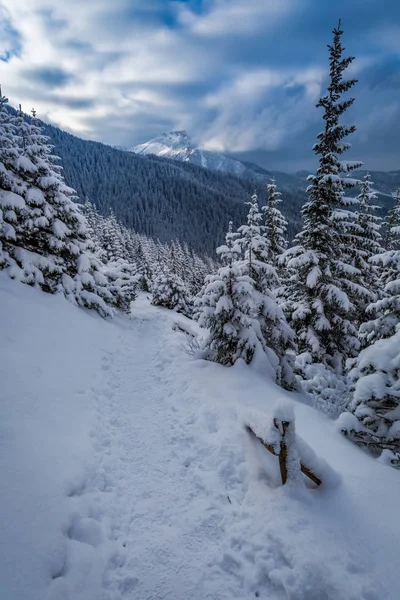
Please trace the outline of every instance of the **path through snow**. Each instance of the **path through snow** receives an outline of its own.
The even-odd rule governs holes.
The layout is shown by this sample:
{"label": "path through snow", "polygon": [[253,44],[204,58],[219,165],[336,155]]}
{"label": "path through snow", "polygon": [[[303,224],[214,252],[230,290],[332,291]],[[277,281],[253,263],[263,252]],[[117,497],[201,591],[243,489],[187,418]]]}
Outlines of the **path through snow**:
{"label": "path through snow", "polygon": [[[205,396],[200,382],[190,378],[182,361],[184,336],[172,333],[172,318],[167,312],[150,310],[132,319],[130,331],[122,331],[115,350],[105,352],[102,367],[107,383],[105,387],[93,388],[99,414],[92,434],[97,456],[97,467],[92,477],[71,492],[73,509],[68,530],[67,555],[63,581],[55,581],[52,599],[58,600],[64,585],[65,600],[122,600],[130,597],[151,600],[262,598],[305,600],[383,600],[385,593],[371,576],[372,558],[360,551],[364,531],[349,516],[346,505],[339,521],[337,507],[332,517],[323,505],[330,501],[323,493],[309,490],[287,492],[280,489],[276,463],[243,430],[236,405],[228,400],[225,407]],[[344,500],[335,490],[331,491],[339,501]],[[349,540],[349,528],[356,537]],[[197,372],[201,369],[204,364],[199,360]]]}
{"label": "path through snow", "polygon": [[[15,367],[17,353],[27,352],[23,364],[32,365],[29,389],[14,381],[8,395],[12,402],[3,422],[6,434],[1,439],[5,464],[12,466],[6,474],[7,490],[24,489],[26,464],[35,477],[27,494],[19,496],[15,511],[12,501],[5,503],[7,546],[0,560],[0,574],[6,583],[7,600],[45,600],[40,586],[47,586],[47,600],[243,600],[257,597],[272,600],[398,600],[396,561],[400,549],[396,498],[400,495],[398,473],[377,463],[341,437],[327,419],[302,402],[301,396],[284,392],[255,371],[241,364],[229,369],[189,357],[184,334],[172,330],[175,314],[150,307],[144,297],[135,303],[132,319],[120,318],[109,324],[58,299],[21,286],[13,288],[4,328],[8,326],[10,311],[16,310],[9,351],[0,356],[4,375]],[[294,403],[299,434],[344,477],[338,487],[298,490],[280,486],[276,461],[243,428],[243,414],[254,408],[266,414],[281,395]],[[15,441],[22,443],[39,412],[42,424],[27,462],[23,454],[10,463]],[[35,466],[39,445],[49,435],[51,440],[43,445],[50,471],[49,482]],[[60,397],[53,393],[47,368],[57,371]],[[38,408],[29,422],[20,420],[34,398]],[[40,512],[40,504],[58,507],[47,519]],[[38,547],[38,556],[21,555],[21,548]],[[29,540],[34,530],[38,542],[41,529],[45,535],[43,544]],[[13,587],[13,574],[29,573]],[[58,419],[54,409],[61,400],[64,411]],[[86,449],[85,434],[87,423],[91,452]],[[36,360],[44,375],[35,379]],[[67,469],[63,473],[62,455],[68,455]],[[46,327],[53,305],[55,314],[50,327]],[[27,306],[33,306],[35,320],[25,311]],[[54,531],[58,517],[61,525],[58,538]],[[18,521],[22,504],[25,516],[22,524]],[[16,549],[11,547],[17,522]],[[74,376],[63,375],[63,364]],[[34,573],[29,574],[30,562],[36,565]],[[55,432],[60,431],[60,453]],[[31,504],[37,512],[28,517]],[[21,403],[15,419],[11,413]],[[61,472],[50,472],[59,463]],[[42,417],[39,403],[46,405]],[[53,414],[47,424],[45,412]],[[24,332],[29,328],[29,345]],[[57,364],[50,361],[56,352]]]}

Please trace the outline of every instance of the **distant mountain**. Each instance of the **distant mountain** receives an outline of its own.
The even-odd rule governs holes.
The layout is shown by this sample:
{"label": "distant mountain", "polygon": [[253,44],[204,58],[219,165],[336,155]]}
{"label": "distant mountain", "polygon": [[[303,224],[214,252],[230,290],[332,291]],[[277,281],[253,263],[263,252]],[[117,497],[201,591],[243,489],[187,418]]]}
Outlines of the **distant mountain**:
{"label": "distant mountain", "polygon": [[[219,153],[211,152],[194,147],[190,138],[186,131],[172,131],[160,135],[142,144],[133,147],[130,151],[139,154],[149,154],[178,160],[195,164],[211,170],[233,174],[239,177],[259,182],[266,182],[273,176],[281,188],[306,189],[309,172],[305,170],[292,174],[276,171],[267,170],[254,163],[236,160]],[[390,204],[390,196],[400,185],[400,170],[390,172],[371,172],[371,176],[375,184],[376,191],[383,196],[387,195],[388,201],[383,198],[383,205]],[[356,171],[353,176],[362,178],[366,171]]]}
{"label": "distant mountain", "polygon": [[168,133],[164,133],[152,139],[147,142],[133,147],[130,151],[136,154],[147,154],[176,159],[185,162],[189,162],[207,169],[211,170],[235,175],[242,178],[254,180],[270,179],[273,174],[252,163],[245,163],[228,157],[222,154],[204,150],[194,147],[191,140],[186,131],[173,131]]}
{"label": "distant mountain", "polygon": [[[82,203],[87,198],[97,206],[102,214],[108,215],[111,208],[123,224],[162,242],[178,239],[200,254],[214,256],[216,247],[222,243],[230,219],[236,227],[244,223],[247,212],[246,202],[254,190],[254,182],[226,173],[205,169],[189,162],[123,151],[101,143],[81,139],[43,122],[45,134],[49,136],[55,147],[55,154],[60,156],[67,184],[76,190]],[[289,236],[293,236],[299,227],[299,209],[305,198],[305,193],[297,189],[286,192],[282,209],[289,222]],[[266,186],[260,186],[259,193],[260,202],[266,202]]]}

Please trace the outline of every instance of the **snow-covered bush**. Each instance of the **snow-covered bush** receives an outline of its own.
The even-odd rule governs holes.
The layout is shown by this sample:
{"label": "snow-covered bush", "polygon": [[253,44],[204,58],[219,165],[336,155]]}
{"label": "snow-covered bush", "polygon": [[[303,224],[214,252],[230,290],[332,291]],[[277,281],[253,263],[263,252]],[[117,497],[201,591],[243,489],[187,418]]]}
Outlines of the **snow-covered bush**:
{"label": "snow-covered bush", "polygon": [[187,289],[181,278],[177,275],[171,272],[160,271],[153,281],[152,288],[152,305],[164,307],[181,313],[189,317],[191,313],[191,306],[190,297]]}
{"label": "snow-covered bush", "polygon": [[302,353],[296,357],[295,370],[300,384],[302,388],[311,399],[312,403],[316,408],[330,417],[337,418],[341,413],[347,409],[350,401],[351,395],[346,376],[335,373],[332,369],[328,368],[323,364],[313,362],[312,357],[309,353]]}

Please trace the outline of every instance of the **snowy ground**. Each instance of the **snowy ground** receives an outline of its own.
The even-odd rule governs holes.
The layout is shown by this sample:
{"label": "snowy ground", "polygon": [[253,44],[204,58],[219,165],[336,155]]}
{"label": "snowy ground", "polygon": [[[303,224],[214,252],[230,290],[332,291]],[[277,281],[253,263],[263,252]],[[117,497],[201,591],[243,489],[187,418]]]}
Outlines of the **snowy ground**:
{"label": "snowy ground", "polygon": [[[131,318],[121,316],[109,323],[94,314],[75,308],[60,297],[50,296],[8,280],[0,273],[0,470],[1,474],[0,595],[5,600],[223,600],[259,598],[274,600],[399,600],[398,558],[400,554],[399,473],[371,459],[337,432],[333,423],[307,405],[304,397],[282,391],[255,370],[241,364],[229,369],[194,359],[188,354],[185,335],[172,329],[176,314],[151,307],[144,296],[135,303]],[[252,408],[267,414],[280,396],[294,403],[297,431],[342,477],[341,482],[317,489],[280,487],[276,459],[244,430],[243,419]]]}

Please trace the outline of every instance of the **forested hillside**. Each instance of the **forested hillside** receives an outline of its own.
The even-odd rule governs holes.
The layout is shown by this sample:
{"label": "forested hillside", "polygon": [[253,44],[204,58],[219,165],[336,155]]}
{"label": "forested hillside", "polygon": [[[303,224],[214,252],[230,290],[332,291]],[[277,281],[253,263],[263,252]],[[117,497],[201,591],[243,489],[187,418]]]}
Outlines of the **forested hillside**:
{"label": "forested hillside", "polygon": [[[243,203],[248,201],[254,191],[254,182],[240,179],[233,175],[214,172],[189,163],[152,156],[139,156],[98,143],[80,139],[49,125],[45,125],[45,132],[55,145],[55,151],[62,161],[66,182],[77,191],[82,200],[87,198],[95,204],[103,214],[107,214],[111,208],[121,222],[137,231],[165,242],[175,238],[188,243],[195,251],[212,254],[216,245],[222,241],[229,221],[239,224],[244,220],[247,210]],[[293,235],[300,226],[299,212],[306,195],[300,190],[286,191],[282,209],[290,224],[289,235]],[[266,186],[257,184],[260,200],[266,199]]]}
{"label": "forested hillside", "polygon": [[[111,208],[120,222],[139,233],[167,242],[177,238],[182,242],[186,242],[194,250],[204,254],[213,255],[215,246],[223,241],[228,222],[232,220],[235,226],[242,223],[247,213],[245,202],[249,201],[256,183],[227,174],[214,172],[192,164],[153,156],[140,156],[100,143],[81,139],[51,125],[41,122],[44,132],[54,145],[54,151],[61,159],[66,183],[77,191],[81,203],[88,199],[96,205],[102,214],[108,215]],[[289,222],[288,234],[291,238],[300,227],[300,208],[305,199],[305,193],[299,190],[287,190],[284,195],[282,209]],[[257,191],[261,201],[266,199],[266,185],[257,183]],[[14,116],[17,112],[9,107]]]}

